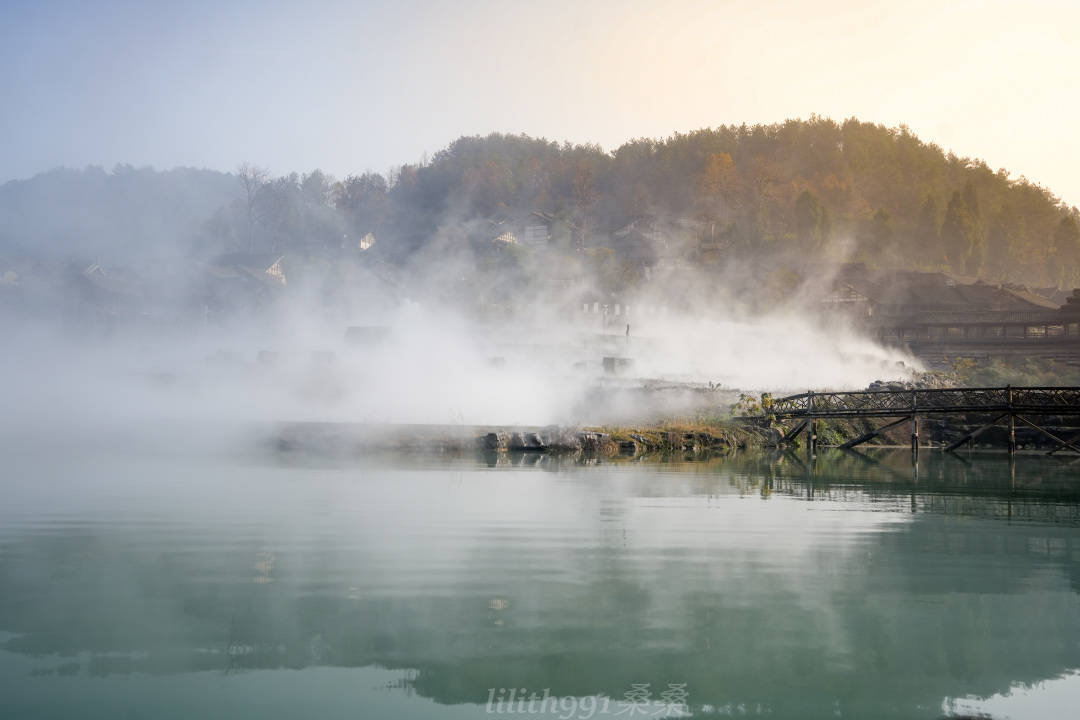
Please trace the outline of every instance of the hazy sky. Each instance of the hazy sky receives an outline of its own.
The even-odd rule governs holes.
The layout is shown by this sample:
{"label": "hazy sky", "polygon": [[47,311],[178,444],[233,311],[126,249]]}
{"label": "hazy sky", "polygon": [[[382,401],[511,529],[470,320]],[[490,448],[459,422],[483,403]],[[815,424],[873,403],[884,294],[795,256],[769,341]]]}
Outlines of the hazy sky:
{"label": "hazy sky", "polygon": [[666,2],[469,0],[450,2],[152,2],[1,0],[0,10],[0,181],[27,176],[60,165],[190,165],[229,170],[245,159],[279,173],[320,168],[340,176],[368,169],[381,171],[435,152],[460,135],[504,131],[615,147],[631,137],[656,136],[730,123],[766,123],[818,114],[840,120],[852,116],[889,125],[907,124],[919,137],[1036,181],[1072,204],[1080,204],[1080,41],[1080,2],[799,2],[670,0]]}

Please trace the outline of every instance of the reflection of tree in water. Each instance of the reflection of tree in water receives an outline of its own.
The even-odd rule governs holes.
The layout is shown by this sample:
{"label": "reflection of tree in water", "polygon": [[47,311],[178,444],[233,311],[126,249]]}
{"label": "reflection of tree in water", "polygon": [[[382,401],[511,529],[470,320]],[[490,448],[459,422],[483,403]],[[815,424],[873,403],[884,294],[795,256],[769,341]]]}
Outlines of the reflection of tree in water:
{"label": "reflection of tree in water", "polygon": [[[267,553],[259,542],[234,540],[227,532],[177,547],[139,526],[17,536],[0,551],[0,626],[18,635],[5,645],[11,651],[32,654],[93,653],[83,671],[94,675],[369,665],[415,669],[410,688],[441,703],[484,702],[491,687],[550,688],[553,695],[621,694],[634,683],[687,682],[692,705],[744,703],[804,717],[831,715],[837,700],[847,715],[938,716],[943,697],[994,694],[1017,682],[1032,683],[1080,666],[1080,606],[1075,497],[1059,492],[1056,465],[1023,466],[1011,483],[1007,463],[959,466],[947,458],[927,458],[920,469],[914,515],[869,529],[848,547],[827,542],[798,549],[798,567],[785,561],[786,539],[766,535],[730,544],[721,534],[733,508],[754,515],[767,503],[786,502],[783,496],[850,501],[866,508],[907,509],[910,495],[900,463],[889,456],[874,458],[877,466],[850,457],[826,455],[810,471],[785,457],[756,455],[680,467],[680,473],[626,472],[618,491],[588,487],[590,470],[582,474],[587,497],[567,492],[566,502],[596,502],[593,527],[546,530],[507,524],[470,543],[466,559],[453,575],[395,589],[393,572],[373,568],[368,554],[337,547],[334,532],[321,533],[318,545]],[[694,541],[700,526],[666,528],[652,536],[644,525],[664,513],[663,502],[698,509],[711,498],[738,505],[696,518],[716,522],[715,533]],[[1040,517],[1072,520],[1054,525],[1015,520]]]}

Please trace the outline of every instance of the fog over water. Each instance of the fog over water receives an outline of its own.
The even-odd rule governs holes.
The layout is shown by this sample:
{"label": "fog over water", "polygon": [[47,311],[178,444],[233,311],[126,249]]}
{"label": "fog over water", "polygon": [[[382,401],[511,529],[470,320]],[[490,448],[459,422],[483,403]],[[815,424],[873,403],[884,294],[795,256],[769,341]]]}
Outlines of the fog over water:
{"label": "fog over water", "polygon": [[[658,212],[649,220],[633,214],[590,220],[582,208],[538,211],[564,186],[594,183],[587,167],[559,180],[557,157],[599,152],[516,137],[489,136],[446,149],[438,164],[399,169],[425,177],[428,190],[412,190],[411,180],[367,174],[338,181],[320,172],[271,178],[250,164],[228,174],[179,168],[161,172],[146,168],[59,170],[0,186],[0,317],[7,342],[0,355],[10,423],[104,424],[157,419],[231,423],[315,420],[379,423],[575,425],[725,413],[739,392],[863,388],[872,380],[903,377],[920,366],[903,352],[878,346],[858,329],[858,320],[826,304],[839,265],[855,257],[855,240],[838,230],[827,251],[797,253],[764,239],[754,253],[739,252],[736,239],[711,240],[728,249],[707,260],[700,248],[712,229],[688,207],[682,217]],[[481,163],[489,145],[512,157],[547,158],[552,167],[517,179],[533,193],[522,207],[480,203],[489,191],[474,185],[473,163]],[[460,178],[442,168],[467,157]]]}
{"label": "fog over water", "polygon": [[[902,377],[918,366],[903,353],[882,348],[837,318],[831,325],[783,309],[753,316],[738,312],[728,317],[710,310],[695,313],[632,303],[600,312],[531,299],[512,317],[494,322],[470,318],[462,309],[437,298],[410,299],[354,314],[285,298],[276,306],[214,326],[154,327],[117,323],[106,333],[87,337],[70,324],[9,317],[6,348],[0,361],[5,384],[6,422],[68,425],[168,419],[201,422],[320,420],[378,423],[569,425],[635,418],[643,422],[667,411],[694,413],[711,404],[721,414],[731,405],[730,393],[709,398],[706,387],[753,391],[859,388],[876,379]],[[694,388],[698,398],[687,406],[667,392],[626,395],[629,390],[667,385]],[[614,372],[603,364],[604,357],[627,362]],[[349,326],[361,328],[348,338]]]}

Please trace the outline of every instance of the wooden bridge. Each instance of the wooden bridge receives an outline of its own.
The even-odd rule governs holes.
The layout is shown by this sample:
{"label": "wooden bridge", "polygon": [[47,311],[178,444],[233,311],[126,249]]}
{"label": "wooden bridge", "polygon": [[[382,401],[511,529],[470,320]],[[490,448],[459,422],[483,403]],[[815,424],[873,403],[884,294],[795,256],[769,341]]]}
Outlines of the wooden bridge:
{"label": "wooden bridge", "polygon": [[808,436],[808,453],[812,454],[817,440],[815,422],[820,419],[897,418],[840,446],[850,448],[872,439],[887,430],[906,422],[911,423],[911,448],[917,454],[919,445],[918,420],[919,416],[981,414],[994,417],[989,423],[967,433],[944,449],[952,451],[970,442],[979,435],[1002,422],[1008,422],[1008,447],[1010,454],[1016,450],[1015,427],[1017,422],[1040,432],[1056,444],[1051,453],[1067,449],[1080,454],[1079,434],[1066,440],[1030,419],[1051,416],[1080,416],[1080,387],[1007,387],[1001,388],[959,388],[807,393],[788,396],[764,403],[763,415],[738,418],[745,421],[778,420],[797,420],[798,424],[784,435],[783,443],[790,442],[805,430]]}

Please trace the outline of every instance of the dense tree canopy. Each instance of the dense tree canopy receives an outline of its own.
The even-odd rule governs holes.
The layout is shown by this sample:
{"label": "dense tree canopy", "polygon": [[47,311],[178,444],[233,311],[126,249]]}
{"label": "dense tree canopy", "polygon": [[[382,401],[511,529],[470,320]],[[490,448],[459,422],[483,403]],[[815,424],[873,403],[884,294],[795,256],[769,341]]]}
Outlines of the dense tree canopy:
{"label": "dense tree canopy", "polygon": [[[723,126],[659,139],[635,139],[608,153],[596,146],[563,144],[522,136],[461,137],[423,163],[402,165],[385,176],[369,172],[337,180],[321,172],[272,178],[251,165],[242,166],[226,188],[223,174],[198,171],[163,173],[129,169],[54,173],[0,187],[0,242],[25,248],[56,242],[72,253],[79,248],[80,218],[105,214],[112,226],[123,225],[123,216],[178,218],[180,209],[190,213],[172,224],[184,228],[186,251],[237,250],[334,253],[372,235],[383,258],[399,264],[431,246],[474,245],[539,222],[546,226],[554,246],[569,253],[609,247],[615,261],[655,262],[660,247],[641,249],[641,233],[625,232],[626,227],[649,228],[648,239],[691,262],[719,265],[744,260],[796,263],[811,258],[861,261],[881,267],[947,271],[1039,286],[1080,284],[1080,214],[1040,186],[918,140],[906,127],[888,128],[851,119],[841,123],[816,117],[770,125]],[[76,179],[94,191],[82,197],[71,189]],[[161,224],[140,221],[140,232],[157,232]],[[95,226],[95,254],[108,244]],[[160,250],[162,239],[146,236],[140,242]]]}
{"label": "dense tree canopy", "polygon": [[402,167],[393,182],[379,188],[380,221],[356,220],[387,238],[391,254],[408,254],[451,226],[481,219],[524,222],[535,214],[569,229],[570,247],[621,247],[617,231],[634,221],[652,221],[669,235],[690,234],[692,241],[720,246],[723,259],[801,258],[856,259],[881,267],[939,270],[1043,286],[1080,283],[1079,214],[1043,188],[921,141],[904,128],[890,128],[849,120],[841,124],[817,118],[765,126],[723,126],[657,140],[636,139],[607,154],[595,146],[562,145],[529,137],[500,135],[460,138],[426,164]]}

